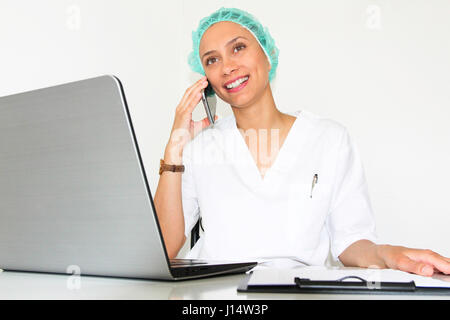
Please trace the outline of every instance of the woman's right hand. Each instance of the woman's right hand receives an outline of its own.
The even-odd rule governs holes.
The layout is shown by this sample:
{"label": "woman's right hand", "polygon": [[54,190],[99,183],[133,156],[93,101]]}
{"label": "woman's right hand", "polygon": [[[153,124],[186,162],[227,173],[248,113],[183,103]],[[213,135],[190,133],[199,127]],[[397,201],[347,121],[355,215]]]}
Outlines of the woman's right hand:
{"label": "woman's right hand", "polygon": [[[204,76],[187,89],[179,104],[176,109],[175,117],[170,136],[168,146],[171,149],[181,153],[184,146],[200,132],[210,125],[209,119],[206,117],[199,121],[192,121],[192,112],[201,100],[202,90],[206,88],[208,84],[206,76]],[[216,115],[215,120],[218,118]]]}

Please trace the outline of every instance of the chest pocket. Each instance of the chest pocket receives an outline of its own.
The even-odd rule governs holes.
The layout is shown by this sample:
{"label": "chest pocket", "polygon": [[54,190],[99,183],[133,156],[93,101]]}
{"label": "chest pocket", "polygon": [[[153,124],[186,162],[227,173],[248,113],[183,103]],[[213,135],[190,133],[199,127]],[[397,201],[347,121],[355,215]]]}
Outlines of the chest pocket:
{"label": "chest pocket", "polygon": [[289,223],[297,226],[304,231],[311,231],[324,223],[328,213],[331,197],[331,186],[325,177],[321,179],[320,173],[313,173],[309,174],[306,174],[300,178],[295,180],[295,182],[289,185],[287,195],[287,203],[288,219]]}

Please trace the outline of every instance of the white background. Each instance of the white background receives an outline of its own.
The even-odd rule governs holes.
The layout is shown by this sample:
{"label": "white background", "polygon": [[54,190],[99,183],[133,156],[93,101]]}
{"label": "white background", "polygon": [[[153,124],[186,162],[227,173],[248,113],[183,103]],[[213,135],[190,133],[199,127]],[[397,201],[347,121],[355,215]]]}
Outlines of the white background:
{"label": "white background", "polygon": [[[0,96],[21,92],[105,74],[115,74],[123,82],[139,143],[153,194],[158,182],[159,160],[163,155],[172,125],[175,109],[186,89],[201,76],[189,70],[186,60],[192,47],[191,32],[198,26],[199,20],[222,6],[240,8],[253,14],[269,29],[280,51],[277,75],[271,85],[277,107],[283,112],[304,109],[335,120],[346,126],[355,140],[362,156],[376,219],[380,242],[431,249],[450,257],[450,187],[450,128],[447,124],[450,118],[450,0],[352,0],[276,1],[254,0],[250,1],[174,0],[169,1],[43,0],[38,1],[0,0]],[[221,117],[231,114],[231,108],[220,100],[218,112]],[[201,103],[194,112],[194,119],[199,120],[205,116]]]}

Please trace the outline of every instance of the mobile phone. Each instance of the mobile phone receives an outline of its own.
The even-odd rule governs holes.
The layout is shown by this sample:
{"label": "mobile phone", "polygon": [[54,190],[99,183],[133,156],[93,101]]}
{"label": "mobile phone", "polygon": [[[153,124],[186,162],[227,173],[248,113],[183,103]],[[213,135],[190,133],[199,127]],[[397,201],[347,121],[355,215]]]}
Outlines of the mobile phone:
{"label": "mobile phone", "polygon": [[206,113],[211,125],[214,125],[214,119],[216,112],[217,97],[211,85],[208,80],[208,86],[203,90],[202,91],[202,100],[205,110]]}

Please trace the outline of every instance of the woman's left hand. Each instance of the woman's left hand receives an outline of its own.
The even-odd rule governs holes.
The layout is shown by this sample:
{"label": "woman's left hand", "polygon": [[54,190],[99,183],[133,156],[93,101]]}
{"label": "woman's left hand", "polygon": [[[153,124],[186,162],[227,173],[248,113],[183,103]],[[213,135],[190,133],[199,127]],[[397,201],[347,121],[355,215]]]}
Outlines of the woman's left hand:
{"label": "woman's left hand", "polygon": [[450,258],[443,257],[437,253],[427,249],[414,249],[400,246],[384,245],[379,245],[378,252],[379,256],[384,262],[388,268],[409,272],[424,276],[431,276],[436,272],[441,272],[445,274],[450,274]]}

